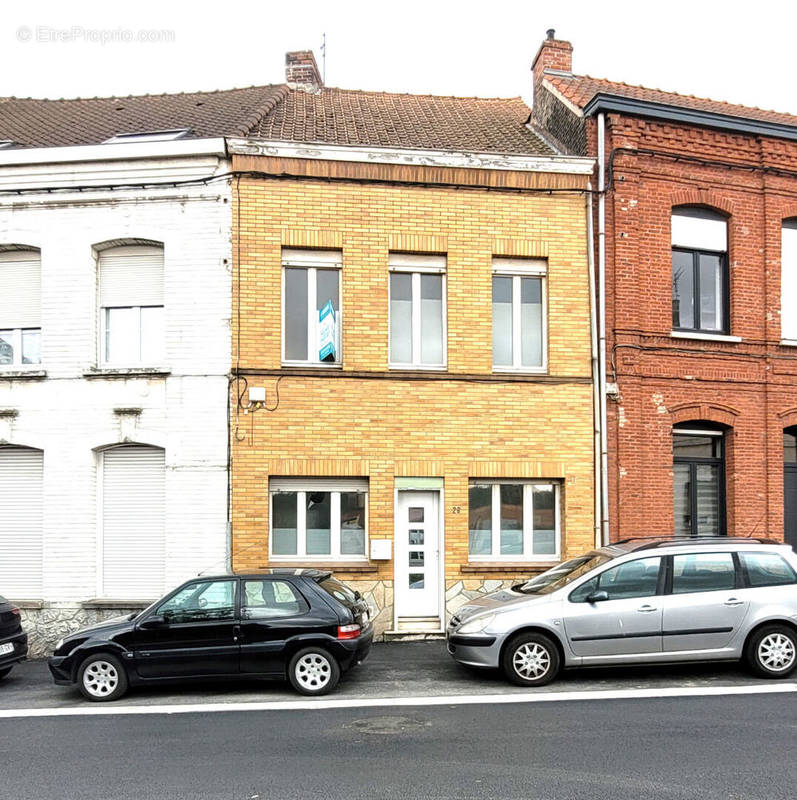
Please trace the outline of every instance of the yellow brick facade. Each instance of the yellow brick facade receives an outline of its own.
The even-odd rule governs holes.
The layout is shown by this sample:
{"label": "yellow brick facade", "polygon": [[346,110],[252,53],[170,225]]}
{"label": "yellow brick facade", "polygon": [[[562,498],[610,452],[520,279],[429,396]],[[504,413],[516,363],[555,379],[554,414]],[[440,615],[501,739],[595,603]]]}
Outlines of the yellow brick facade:
{"label": "yellow brick facade", "polygon": [[[269,479],[275,477],[355,477],[368,479],[368,539],[393,538],[396,477],[442,479],[444,585],[449,595],[491,587],[530,573],[531,569],[468,562],[468,484],[474,478],[552,479],[560,483],[561,556],[582,552],[594,542],[593,434],[589,302],[585,202],[582,192],[550,194],[358,181],[325,181],[302,177],[288,178],[242,177],[234,192],[233,339],[233,369],[251,385],[266,387],[268,408],[248,413],[237,402],[247,402],[243,378],[231,384],[233,566],[240,571],[269,566]],[[281,367],[281,254],[284,247],[341,250],[342,368],[338,369]],[[435,374],[388,370],[389,252],[433,253],[446,255],[447,371]],[[545,376],[500,375],[492,370],[492,256],[547,258],[548,371]],[[379,613],[381,631],[393,626],[393,560],[336,567],[336,575],[365,591]],[[572,175],[561,180],[572,188]]]}

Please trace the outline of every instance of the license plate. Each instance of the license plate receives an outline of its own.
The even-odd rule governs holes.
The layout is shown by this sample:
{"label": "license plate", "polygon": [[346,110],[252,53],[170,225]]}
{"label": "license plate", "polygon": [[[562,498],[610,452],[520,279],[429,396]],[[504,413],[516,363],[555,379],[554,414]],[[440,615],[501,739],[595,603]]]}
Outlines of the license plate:
{"label": "license plate", "polygon": [[14,644],[9,642],[10,643],[0,644],[0,656],[9,654],[14,652]]}

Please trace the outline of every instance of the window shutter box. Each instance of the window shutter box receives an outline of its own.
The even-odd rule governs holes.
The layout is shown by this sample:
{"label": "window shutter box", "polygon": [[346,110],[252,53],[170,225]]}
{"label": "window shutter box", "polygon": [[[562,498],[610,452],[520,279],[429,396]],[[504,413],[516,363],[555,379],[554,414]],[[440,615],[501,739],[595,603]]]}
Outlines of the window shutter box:
{"label": "window shutter box", "polygon": [[41,284],[40,254],[36,251],[12,251],[0,253],[0,317],[0,329],[29,328],[40,328]]}
{"label": "window shutter box", "polygon": [[101,454],[102,466],[102,596],[108,598],[131,599],[149,599],[160,596],[164,589],[165,531],[165,455],[162,449],[145,446],[124,446],[105,451]]}
{"label": "window shutter box", "polygon": [[11,600],[38,599],[42,597],[42,554],[43,550],[42,501],[43,453],[38,450],[14,447],[0,447],[0,511],[2,518],[0,525],[0,585],[3,595]]}
{"label": "window shutter box", "polygon": [[164,256],[162,248],[150,246],[121,246],[102,251],[99,255],[99,295],[101,307],[158,306],[164,305]]}

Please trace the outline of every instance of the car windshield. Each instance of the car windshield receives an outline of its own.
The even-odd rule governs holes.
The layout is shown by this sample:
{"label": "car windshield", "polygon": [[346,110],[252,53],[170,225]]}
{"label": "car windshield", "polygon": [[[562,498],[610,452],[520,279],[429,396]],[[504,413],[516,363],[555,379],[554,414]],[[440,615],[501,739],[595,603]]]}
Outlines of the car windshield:
{"label": "car windshield", "polygon": [[514,590],[528,594],[546,594],[551,593],[565,586],[595,568],[611,560],[610,556],[600,553],[591,553],[586,555],[564,562],[522,584],[514,586]]}

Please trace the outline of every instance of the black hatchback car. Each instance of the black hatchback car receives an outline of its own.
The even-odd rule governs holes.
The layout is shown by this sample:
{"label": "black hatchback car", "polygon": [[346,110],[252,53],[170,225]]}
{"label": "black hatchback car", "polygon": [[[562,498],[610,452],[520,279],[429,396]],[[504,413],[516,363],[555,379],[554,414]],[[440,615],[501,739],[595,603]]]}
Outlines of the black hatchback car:
{"label": "black hatchback car", "polygon": [[13,665],[25,659],[28,651],[28,643],[27,634],[22,630],[20,610],[0,595],[0,679],[5,678],[11,670]]}
{"label": "black hatchback car", "polygon": [[79,631],[59,641],[48,663],[56,684],[77,686],[86,698],[95,702],[121,698],[128,687],[191,679],[222,678],[287,678],[296,690],[305,695],[323,695],[335,688],[341,674],[367,657],[374,635],[365,600],[326,571],[274,569],[254,574],[198,577],[185,583],[137,615],[112,619]]}

